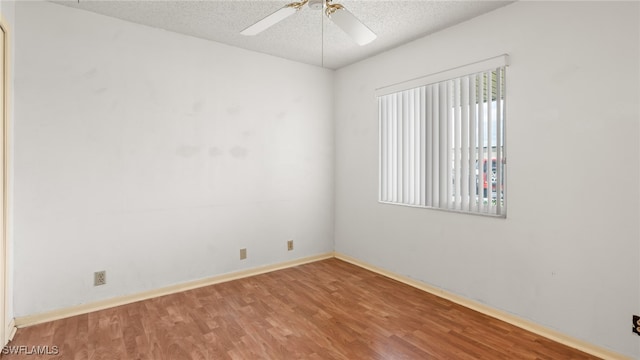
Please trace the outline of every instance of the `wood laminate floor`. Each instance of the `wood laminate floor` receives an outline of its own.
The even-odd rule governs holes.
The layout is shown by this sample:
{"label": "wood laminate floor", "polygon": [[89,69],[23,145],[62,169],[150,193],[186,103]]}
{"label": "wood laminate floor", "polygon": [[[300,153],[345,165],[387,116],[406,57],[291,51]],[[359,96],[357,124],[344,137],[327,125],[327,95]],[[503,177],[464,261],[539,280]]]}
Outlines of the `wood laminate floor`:
{"label": "wood laminate floor", "polygon": [[4,355],[1,359],[155,359],[349,359],[596,359],[586,354],[427,293],[336,259],[331,259],[131,304],[21,329],[20,328],[10,346],[58,346],[58,355]]}

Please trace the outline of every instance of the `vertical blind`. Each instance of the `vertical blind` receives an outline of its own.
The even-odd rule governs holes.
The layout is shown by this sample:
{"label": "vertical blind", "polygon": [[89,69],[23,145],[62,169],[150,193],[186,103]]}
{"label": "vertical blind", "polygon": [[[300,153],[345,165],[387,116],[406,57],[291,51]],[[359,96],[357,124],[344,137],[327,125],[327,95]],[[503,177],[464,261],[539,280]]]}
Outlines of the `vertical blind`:
{"label": "vertical blind", "polygon": [[378,95],[379,133],[379,198],[380,202],[502,216],[506,215],[505,98],[505,63],[501,66],[407,89]]}

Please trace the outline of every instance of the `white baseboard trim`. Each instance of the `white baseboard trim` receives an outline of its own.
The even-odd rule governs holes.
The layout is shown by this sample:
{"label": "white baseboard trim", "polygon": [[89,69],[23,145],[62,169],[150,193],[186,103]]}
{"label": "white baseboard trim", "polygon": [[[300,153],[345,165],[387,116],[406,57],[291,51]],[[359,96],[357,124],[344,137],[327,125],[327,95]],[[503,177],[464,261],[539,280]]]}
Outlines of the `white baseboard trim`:
{"label": "white baseboard trim", "polygon": [[332,258],[334,253],[327,253],[269,265],[263,266],[193,281],[138,293],[65,308],[29,316],[19,317],[15,318],[15,326],[21,328],[74,316],[88,313],[158,297],[234,280],[266,273],[326,259]]}
{"label": "white baseboard trim", "polygon": [[17,329],[15,325],[15,319],[11,319],[10,324],[6,324],[5,333],[7,336],[5,339],[5,343],[3,346],[12,341],[16,333]]}
{"label": "white baseboard trim", "polygon": [[14,337],[16,333],[17,329],[15,321],[15,319],[12,319],[8,326],[7,333],[8,335],[7,340],[9,341],[13,340]]}
{"label": "white baseboard trim", "polygon": [[334,251],[334,257],[344,261],[398,281],[437,296],[492,317],[565,345],[604,359],[627,360],[633,360],[633,359],[612,351],[572,337],[529,321],[508,313],[449,292],[404,276],[396,274],[346,255]]}

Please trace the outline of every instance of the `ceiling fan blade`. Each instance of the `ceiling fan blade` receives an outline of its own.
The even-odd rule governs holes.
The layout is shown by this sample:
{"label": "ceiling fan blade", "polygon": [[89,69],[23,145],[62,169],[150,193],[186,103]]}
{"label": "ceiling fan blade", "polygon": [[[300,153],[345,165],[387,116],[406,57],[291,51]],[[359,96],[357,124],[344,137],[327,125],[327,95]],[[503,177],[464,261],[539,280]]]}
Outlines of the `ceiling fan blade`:
{"label": "ceiling fan blade", "polygon": [[252,25],[241,31],[241,34],[247,36],[252,36],[257,34],[263,31],[288,17],[294,14],[298,9],[292,4],[288,4],[278,10]]}
{"label": "ceiling fan blade", "polygon": [[337,6],[334,11],[327,16],[346,33],[354,39],[361,46],[368,44],[377,38],[376,34],[374,33],[366,26],[361,22],[350,12],[342,6]]}

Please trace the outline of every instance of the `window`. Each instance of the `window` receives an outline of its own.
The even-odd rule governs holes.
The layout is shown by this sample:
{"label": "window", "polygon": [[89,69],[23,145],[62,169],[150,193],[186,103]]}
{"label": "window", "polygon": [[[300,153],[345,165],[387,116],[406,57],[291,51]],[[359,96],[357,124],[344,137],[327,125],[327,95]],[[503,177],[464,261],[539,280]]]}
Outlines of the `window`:
{"label": "window", "polygon": [[505,55],[378,90],[379,138],[379,202],[498,216],[506,216],[505,82],[505,68],[509,57]]}

